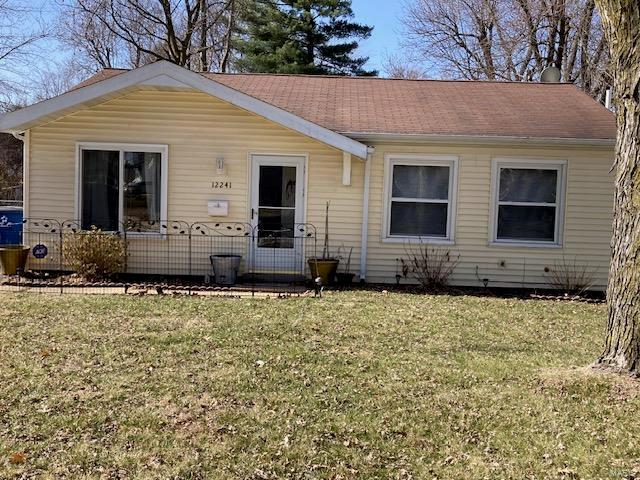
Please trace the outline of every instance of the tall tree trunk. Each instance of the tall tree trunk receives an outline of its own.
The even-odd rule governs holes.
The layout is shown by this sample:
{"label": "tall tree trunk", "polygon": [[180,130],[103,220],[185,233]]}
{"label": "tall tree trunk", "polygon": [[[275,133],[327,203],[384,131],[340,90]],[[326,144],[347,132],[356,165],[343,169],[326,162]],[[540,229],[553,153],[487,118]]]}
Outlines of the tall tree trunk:
{"label": "tall tree trunk", "polygon": [[208,4],[206,0],[200,0],[199,4],[200,8],[201,23],[200,40],[200,70],[204,72],[209,71],[208,52],[207,48],[208,38],[208,32],[209,28],[208,21],[209,14],[208,9]]}
{"label": "tall tree trunk", "polygon": [[636,0],[596,0],[600,9],[610,48],[613,68],[615,73],[614,90],[616,100],[618,135],[615,157],[616,181],[615,191],[612,254],[608,292],[608,323],[605,349],[596,363],[640,375],[640,2]]}
{"label": "tall tree trunk", "polygon": [[231,53],[232,45],[232,41],[235,25],[235,12],[236,0],[230,0],[228,8],[228,16],[227,29],[224,40],[224,48],[222,58],[220,64],[220,70],[222,73],[226,73],[229,67],[229,62]]}
{"label": "tall tree trunk", "polygon": [[310,3],[305,5],[304,10],[305,14],[304,16],[306,31],[305,30],[306,44],[306,48],[305,65],[313,65],[315,62],[315,42],[314,38],[315,30],[315,24],[313,18],[313,14],[311,5]]}

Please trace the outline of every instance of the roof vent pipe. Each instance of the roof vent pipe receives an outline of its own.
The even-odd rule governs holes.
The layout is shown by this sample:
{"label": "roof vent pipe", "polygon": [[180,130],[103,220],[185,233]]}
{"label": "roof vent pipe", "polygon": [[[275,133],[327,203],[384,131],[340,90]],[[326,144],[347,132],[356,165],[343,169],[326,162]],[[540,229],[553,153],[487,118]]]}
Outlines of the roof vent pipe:
{"label": "roof vent pipe", "polygon": [[605,106],[607,109],[612,111],[612,90],[611,88],[607,88],[605,96]]}
{"label": "roof vent pipe", "polygon": [[561,73],[560,69],[555,66],[551,65],[548,66],[542,71],[540,79],[542,83],[559,83],[561,79]]}

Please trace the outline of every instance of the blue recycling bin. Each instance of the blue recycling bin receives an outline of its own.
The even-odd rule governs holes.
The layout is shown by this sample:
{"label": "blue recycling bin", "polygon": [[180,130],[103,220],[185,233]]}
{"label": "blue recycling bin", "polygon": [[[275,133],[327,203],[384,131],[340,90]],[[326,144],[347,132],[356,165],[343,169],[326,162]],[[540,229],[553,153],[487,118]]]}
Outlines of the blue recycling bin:
{"label": "blue recycling bin", "polygon": [[0,245],[22,245],[23,220],[23,212],[21,207],[4,207],[0,206]]}

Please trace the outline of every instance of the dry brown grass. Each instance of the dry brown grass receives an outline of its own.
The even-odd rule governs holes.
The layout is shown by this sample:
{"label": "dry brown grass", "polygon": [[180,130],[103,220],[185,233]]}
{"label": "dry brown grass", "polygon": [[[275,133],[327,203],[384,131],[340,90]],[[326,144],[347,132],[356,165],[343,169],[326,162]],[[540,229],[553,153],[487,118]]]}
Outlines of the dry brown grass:
{"label": "dry brown grass", "polygon": [[307,298],[271,300],[106,296],[0,295],[0,478],[153,478],[200,479],[323,478],[554,479],[632,479],[640,464],[640,398],[635,381],[571,367],[587,365],[597,356],[605,319],[605,305],[571,302],[359,292],[328,293],[322,300]]}

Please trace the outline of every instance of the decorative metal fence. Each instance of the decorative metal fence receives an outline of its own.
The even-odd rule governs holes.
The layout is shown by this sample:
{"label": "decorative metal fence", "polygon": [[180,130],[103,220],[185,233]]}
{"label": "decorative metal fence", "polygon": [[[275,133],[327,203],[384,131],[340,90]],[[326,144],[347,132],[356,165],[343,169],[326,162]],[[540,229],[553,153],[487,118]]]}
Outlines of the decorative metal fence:
{"label": "decorative metal fence", "polygon": [[[306,259],[318,255],[316,229],[312,224],[297,224],[291,230],[269,231],[241,222],[201,222],[167,221],[119,224],[117,231],[86,230],[78,220],[30,219],[23,220],[21,244],[30,247],[26,267],[11,275],[0,275],[0,286],[4,290],[21,290],[30,289],[57,292],[107,291],[142,292],[153,291],[165,293],[248,292],[252,294],[258,291],[277,292],[290,292],[304,290],[309,276]],[[78,262],[91,263],[92,256],[109,256],[119,257],[112,259],[117,265],[115,274],[89,279],[84,275],[78,275]],[[118,239],[124,252],[116,253],[110,252],[108,239]],[[225,272],[216,271],[216,264],[225,267]]]}

